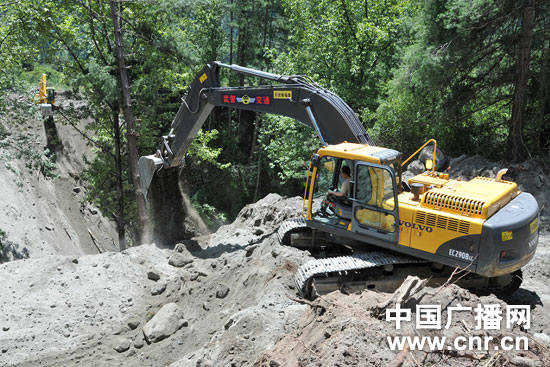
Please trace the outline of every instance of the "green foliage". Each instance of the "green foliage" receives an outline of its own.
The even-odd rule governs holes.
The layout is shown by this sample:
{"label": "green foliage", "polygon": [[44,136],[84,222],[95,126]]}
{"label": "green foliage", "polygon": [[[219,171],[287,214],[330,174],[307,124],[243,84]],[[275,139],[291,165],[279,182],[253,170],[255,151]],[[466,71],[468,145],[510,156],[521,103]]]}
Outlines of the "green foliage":
{"label": "green foliage", "polygon": [[290,181],[296,181],[302,184],[309,166],[309,163],[312,155],[319,147],[319,139],[315,134],[313,130],[287,117],[272,115],[266,115],[264,123],[259,135],[259,141],[262,147],[265,151],[267,165],[273,170],[277,177],[283,185]]}
{"label": "green foliage", "polygon": [[30,65],[22,71],[18,77],[18,80],[24,83],[37,89],[37,86],[41,79],[42,74],[47,74],[47,82],[48,86],[55,86],[56,90],[66,89],[68,86],[65,82],[65,74],[60,71],[55,69],[52,65],[40,64],[34,64]]}
{"label": "green foliage", "polygon": [[48,178],[56,178],[57,176],[55,172],[56,168],[56,164],[47,149],[41,150],[35,148],[41,144],[38,137],[26,134],[16,133],[14,135],[0,139],[0,146],[3,150],[0,154],[0,159],[4,162],[4,166],[18,177],[18,184],[22,182],[22,174],[18,168],[12,163],[17,159],[24,161],[26,168],[32,171],[38,171]]}
{"label": "green foliage", "polygon": [[[478,153],[493,159],[501,158],[508,134],[522,5],[512,0],[425,0],[421,2],[406,0],[337,1],[321,0],[163,0],[154,2],[117,2],[123,21],[123,43],[126,50],[140,153],[149,154],[157,150],[161,135],[167,135],[186,88],[204,63],[216,59],[284,74],[304,74],[340,95],[361,117],[378,144],[411,153],[428,138],[437,138],[440,147],[450,155]],[[121,118],[120,85],[108,2],[86,2],[71,0],[22,1],[2,10],[0,25],[0,84],[3,94],[20,83],[35,83],[45,71],[52,86],[72,88],[73,97],[87,100],[84,106],[63,111],[74,121],[92,117],[88,132],[97,152],[84,177],[90,182],[89,199],[107,213],[117,214],[115,147],[115,123],[119,126],[124,181],[123,196],[128,228],[136,228],[134,192],[129,180],[126,137],[127,129]],[[198,211],[214,226],[237,215],[242,206],[273,191],[286,195],[301,195],[309,160],[319,145],[315,132],[286,118],[217,108],[189,149],[182,178]],[[548,157],[550,136],[550,3],[538,1],[525,118],[526,143],[532,156]],[[20,141],[25,134],[5,125],[0,119],[0,142],[28,146],[36,145],[32,140]],[[257,85],[266,81],[222,71],[221,78],[223,85]],[[53,173],[53,167],[38,153],[25,152],[31,169]],[[3,98],[0,109],[8,107]]]}
{"label": "green foliage", "polygon": [[410,10],[411,6],[408,1],[401,0],[381,1],[361,1],[355,0],[333,1],[328,0],[312,1],[284,0],[284,7],[290,23],[289,50],[278,58],[277,65],[287,72],[303,74],[307,74],[319,83],[332,90],[343,98],[356,111],[367,109],[374,112],[378,104],[378,96],[380,92],[380,82],[389,78],[391,69],[397,60],[396,45],[400,35],[400,26],[403,20],[402,14]]}
{"label": "green foliage", "polygon": [[24,179],[23,174],[20,169],[14,162],[19,159],[24,162],[25,168],[33,172],[40,172],[44,177],[53,179],[57,177],[56,172],[56,165],[53,157],[48,150],[43,148],[40,137],[35,134],[28,131],[29,122],[38,117],[38,111],[35,105],[33,104],[34,90],[29,90],[17,89],[14,96],[2,98],[5,104],[10,106],[10,108],[0,112],[0,158],[5,168],[16,176],[16,184],[22,190]]}
{"label": "green foliage", "polygon": [[193,206],[208,228],[215,230],[224,224],[228,223],[228,218],[226,214],[220,212],[213,206],[206,203],[200,203],[198,196],[192,197]]}
{"label": "green foliage", "polygon": [[218,162],[217,160],[223,148],[212,148],[208,146],[208,143],[215,139],[218,135],[218,131],[214,129],[208,131],[200,130],[197,135],[197,136],[190,146],[188,152],[189,155],[201,161],[207,162],[220,169],[224,169],[229,167],[232,163],[227,163],[223,164]]}
{"label": "green foliage", "polygon": [[[435,137],[449,155],[480,154],[495,159],[501,158],[504,151],[513,92],[513,77],[516,63],[519,32],[518,20],[520,8],[511,1],[503,0],[453,1],[428,0],[424,2],[423,7],[406,22],[415,36],[409,45],[403,45],[403,55],[399,67],[394,73],[393,80],[385,85],[386,96],[382,96],[380,106],[371,117],[377,121],[372,131],[378,140],[388,145],[396,141],[403,151],[410,152],[428,138]],[[535,70],[540,66],[531,64]]]}

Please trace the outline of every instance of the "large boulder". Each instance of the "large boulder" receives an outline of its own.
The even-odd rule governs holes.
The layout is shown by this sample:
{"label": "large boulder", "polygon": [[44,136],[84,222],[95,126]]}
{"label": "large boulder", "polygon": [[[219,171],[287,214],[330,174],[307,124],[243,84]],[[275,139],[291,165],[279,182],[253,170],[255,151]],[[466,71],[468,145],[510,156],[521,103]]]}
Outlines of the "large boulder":
{"label": "large boulder", "polygon": [[177,252],[176,251],[169,259],[169,264],[175,267],[182,267],[193,262],[193,259],[189,257],[189,255]]}
{"label": "large boulder", "polygon": [[163,306],[155,315],[143,328],[143,332],[145,339],[148,343],[160,341],[172,335],[185,324],[185,320],[182,319],[183,315],[183,311],[176,303],[168,303]]}
{"label": "large boulder", "polygon": [[420,161],[418,160],[414,160],[408,165],[407,170],[413,174],[413,175],[417,175],[422,173],[426,171],[424,164]]}

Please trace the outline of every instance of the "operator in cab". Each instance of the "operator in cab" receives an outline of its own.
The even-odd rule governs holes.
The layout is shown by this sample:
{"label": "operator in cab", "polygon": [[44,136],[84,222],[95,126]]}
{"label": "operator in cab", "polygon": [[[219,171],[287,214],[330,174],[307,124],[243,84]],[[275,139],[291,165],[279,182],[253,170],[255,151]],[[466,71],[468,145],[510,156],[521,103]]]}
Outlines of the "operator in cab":
{"label": "operator in cab", "polygon": [[331,194],[340,197],[344,197],[342,196],[348,197],[350,193],[350,188],[351,170],[349,166],[343,166],[341,170],[341,175],[344,181],[342,183],[340,191],[329,191],[328,194]]}

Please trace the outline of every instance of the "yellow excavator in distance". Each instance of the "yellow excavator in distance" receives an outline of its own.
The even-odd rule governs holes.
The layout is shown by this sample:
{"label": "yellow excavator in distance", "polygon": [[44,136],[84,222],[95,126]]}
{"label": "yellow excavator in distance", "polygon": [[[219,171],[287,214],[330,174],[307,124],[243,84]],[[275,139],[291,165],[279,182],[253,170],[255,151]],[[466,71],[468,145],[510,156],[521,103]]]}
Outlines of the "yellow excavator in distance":
{"label": "yellow excavator in distance", "polygon": [[[521,268],[534,256],[538,241],[539,206],[533,196],[519,190],[516,183],[501,179],[505,172],[499,172],[496,178],[477,177],[468,181],[454,180],[446,173],[436,172],[432,162],[428,171],[403,182],[401,169],[421,148],[404,162],[401,153],[395,150],[376,146],[353,111],[342,99],[303,76],[283,76],[234,65],[211,62],[200,71],[189,88],[168,135],[163,137],[161,147],[156,154],[139,158],[139,168],[143,189],[146,196],[153,177],[161,171],[180,167],[185,152],[215,105],[288,116],[317,130],[322,146],[312,157],[306,181],[302,216],[284,222],[276,233],[282,244],[310,251],[316,258],[301,265],[296,274],[297,289],[304,297],[311,298],[338,289],[349,292],[367,288],[388,291],[395,290],[408,274],[427,277],[435,284],[441,284],[461,269],[466,275],[460,276],[463,286],[504,295],[516,290],[521,282]],[[221,67],[243,74],[273,81],[279,84],[248,87],[220,87],[218,74]],[[326,193],[339,189],[342,167],[349,167],[349,195],[341,196]],[[434,163],[437,143],[430,139],[434,146]]]}

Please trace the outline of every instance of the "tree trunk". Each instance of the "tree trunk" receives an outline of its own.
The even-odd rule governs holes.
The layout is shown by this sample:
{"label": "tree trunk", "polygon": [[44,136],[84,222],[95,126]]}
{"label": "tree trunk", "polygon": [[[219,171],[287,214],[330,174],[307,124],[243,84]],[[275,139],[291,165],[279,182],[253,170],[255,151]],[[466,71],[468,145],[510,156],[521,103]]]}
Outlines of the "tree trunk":
{"label": "tree trunk", "polygon": [[530,53],[533,36],[535,13],[535,0],[525,0],[523,7],[523,12],[519,45],[518,59],[514,85],[514,95],[512,109],[512,114],[509,127],[508,146],[506,157],[510,162],[519,162],[524,161],[527,157],[527,153],[523,138],[523,131],[525,115],[526,97],[526,91],[529,74]]}
{"label": "tree trunk", "polygon": [[141,245],[141,236],[142,232],[145,228],[146,216],[145,201],[142,192],[138,169],[138,163],[137,140],[135,122],[133,114],[130,90],[130,83],[127,72],[126,64],[123,51],[122,38],[118,16],[114,0],[109,0],[114,30],[116,49],[116,55],[119,67],[122,91],[124,116],[127,126],[127,139],[128,147],[129,169],[135,191],[139,223],[139,228],[137,236],[137,242]]}
{"label": "tree trunk", "polygon": [[233,62],[233,0],[230,0],[230,49],[229,60],[229,64],[232,64]]}
{"label": "tree trunk", "polygon": [[115,144],[115,154],[116,176],[117,214],[116,212],[115,219],[119,241],[119,247],[120,251],[126,250],[125,223],[123,187],[123,181],[121,153],[121,142],[118,105],[116,103],[112,113],[113,125]]}

